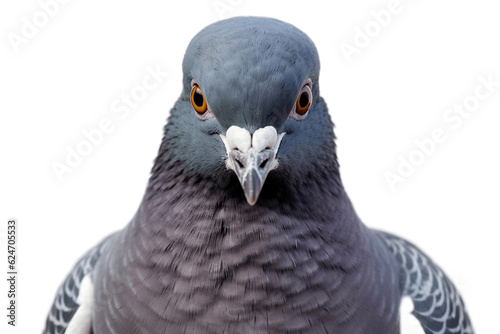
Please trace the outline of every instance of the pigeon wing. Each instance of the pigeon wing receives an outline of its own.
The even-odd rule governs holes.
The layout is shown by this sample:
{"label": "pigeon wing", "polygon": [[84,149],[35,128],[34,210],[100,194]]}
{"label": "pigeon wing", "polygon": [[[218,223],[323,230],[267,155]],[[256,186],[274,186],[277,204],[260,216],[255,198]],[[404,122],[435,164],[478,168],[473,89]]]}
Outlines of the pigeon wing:
{"label": "pigeon wing", "polygon": [[413,315],[418,319],[426,334],[472,334],[473,330],[462,299],[456,288],[439,267],[427,256],[415,246],[409,242],[387,233],[375,232],[381,237],[400,265],[400,277],[403,294],[411,298],[414,305]]}
{"label": "pigeon wing", "polygon": [[65,280],[59,288],[52,306],[46,321],[46,326],[43,334],[70,334],[67,330],[70,323],[77,313],[81,305],[82,299],[81,290],[90,291],[90,288],[82,289],[82,283],[85,279],[89,281],[85,286],[92,286],[91,279],[93,270],[100,256],[105,248],[109,243],[111,236],[109,236],[96,246],[89,251],[79,260]]}

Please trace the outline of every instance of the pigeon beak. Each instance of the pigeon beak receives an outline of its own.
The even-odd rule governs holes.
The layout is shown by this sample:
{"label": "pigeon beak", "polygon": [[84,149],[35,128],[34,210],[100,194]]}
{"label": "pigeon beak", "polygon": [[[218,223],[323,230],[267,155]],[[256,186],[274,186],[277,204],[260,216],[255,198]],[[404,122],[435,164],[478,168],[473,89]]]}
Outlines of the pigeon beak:
{"label": "pigeon beak", "polygon": [[269,172],[275,164],[275,152],[271,149],[266,149],[262,152],[258,152],[251,148],[248,152],[244,153],[238,150],[234,150],[229,154],[229,158],[232,162],[235,171],[244,191],[247,201],[250,205],[254,205],[258,198],[267,176]]}
{"label": "pigeon beak", "polygon": [[272,126],[256,129],[252,135],[247,129],[245,129],[234,125],[229,127],[225,134],[219,134],[226,149],[227,154],[226,165],[228,169],[234,170],[240,182],[247,200],[250,205],[254,205],[258,198],[268,174],[272,170],[278,168],[278,163],[276,156],[282,139],[286,133],[277,134],[276,129]]}

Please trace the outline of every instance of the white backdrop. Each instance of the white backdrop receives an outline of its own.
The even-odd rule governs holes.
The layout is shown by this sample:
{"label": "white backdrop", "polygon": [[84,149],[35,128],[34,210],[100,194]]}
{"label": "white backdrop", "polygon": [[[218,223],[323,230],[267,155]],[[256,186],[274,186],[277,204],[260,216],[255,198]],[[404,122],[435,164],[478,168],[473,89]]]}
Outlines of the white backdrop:
{"label": "white backdrop", "polygon": [[[1,279],[7,271],[5,239],[7,218],[14,217],[19,220],[18,267],[18,327],[6,326],[7,285],[3,277],[0,284],[1,333],[40,333],[57,288],[78,257],[107,234],[123,227],[132,217],[141,200],[169,111],[181,92],[181,62],[188,42],[200,29],[217,20],[233,16],[250,15],[274,17],[296,25],[310,36],[319,50],[322,67],[320,86],[335,123],[343,181],[359,214],[367,225],[395,233],[416,243],[440,264],[461,290],[477,333],[498,332],[498,256],[500,252],[498,237],[500,186],[498,148],[500,141],[500,78],[499,7],[489,0],[450,1],[412,0],[342,1],[264,1],[258,0],[160,1],[34,0],[25,0],[0,4],[0,111],[0,161]],[[69,151],[78,150],[89,154],[80,160],[72,158],[72,166],[58,178],[53,168],[54,161],[64,165]],[[85,146],[86,135],[98,127],[108,132],[94,138],[94,144]],[[156,84],[151,80],[147,89],[142,87],[144,78],[152,71],[159,71]],[[393,186],[386,180],[390,172]]]}

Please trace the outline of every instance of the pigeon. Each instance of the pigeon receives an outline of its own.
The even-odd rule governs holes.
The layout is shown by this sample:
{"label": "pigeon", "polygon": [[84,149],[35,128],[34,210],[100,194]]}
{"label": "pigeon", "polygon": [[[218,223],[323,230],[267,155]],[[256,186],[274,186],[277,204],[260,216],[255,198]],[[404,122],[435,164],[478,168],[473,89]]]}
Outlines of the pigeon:
{"label": "pigeon", "polygon": [[80,259],[59,289],[47,319],[44,333],[87,334],[222,333],[237,334],[256,333],[400,334],[400,307],[403,296],[409,296],[413,302],[413,312],[426,334],[474,333],[460,293],[439,267],[412,243],[391,234],[366,227],[357,215],[341,181],[333,126],[327,106],[319,91],[320,59],[315,46],[307,35],[292,25],[275,19],[256,17],[238,17],[216,22],[204,28],[190,42],[183,60],[183,91],[171,111],[144,196],[134,217],[125,228],[107,237]]}

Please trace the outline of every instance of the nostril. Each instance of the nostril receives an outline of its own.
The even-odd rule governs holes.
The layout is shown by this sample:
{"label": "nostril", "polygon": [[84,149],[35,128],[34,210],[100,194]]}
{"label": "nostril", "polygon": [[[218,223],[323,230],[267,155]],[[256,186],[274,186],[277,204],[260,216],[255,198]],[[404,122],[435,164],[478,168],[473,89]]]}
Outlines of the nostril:
{"label": "nostril", "polygon": [[240,168],[244,168],[244,166],[239,159],[235,159],[235,160],[237,163],[239,167]]}
{"label": "nostril", "polygon": [[267,164],[269,160],[270,159],[266,159],[262,161],[259,167],[261,168],[265,168],[265,167]]}

